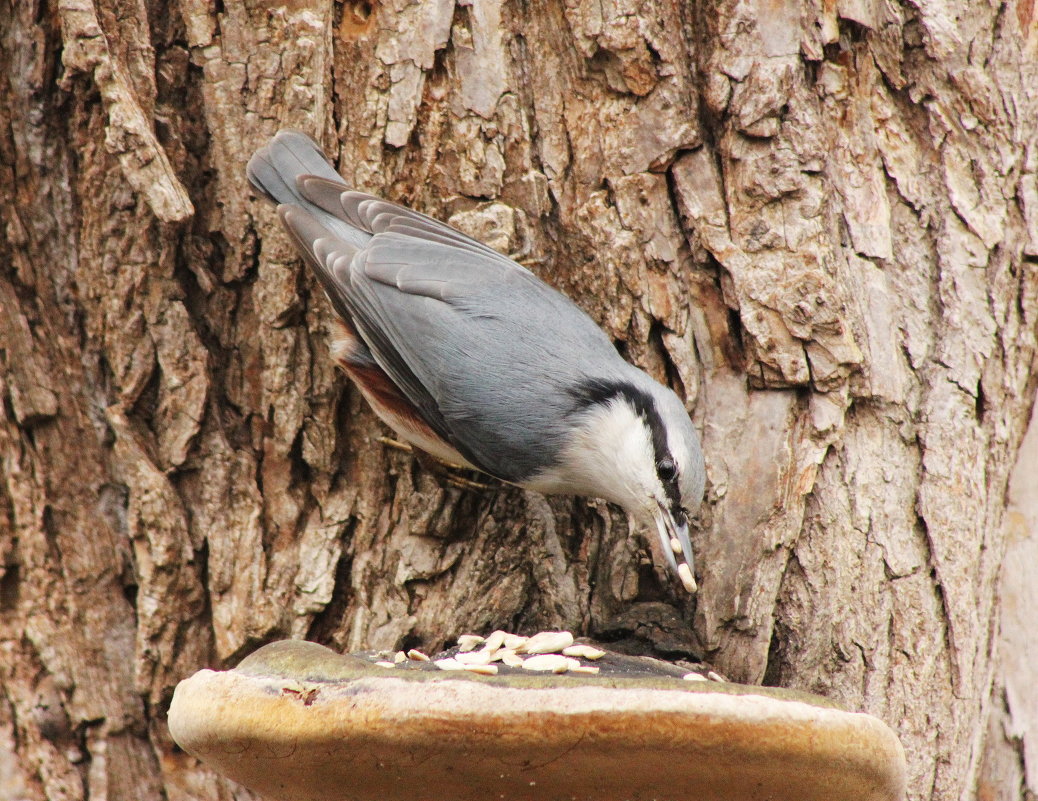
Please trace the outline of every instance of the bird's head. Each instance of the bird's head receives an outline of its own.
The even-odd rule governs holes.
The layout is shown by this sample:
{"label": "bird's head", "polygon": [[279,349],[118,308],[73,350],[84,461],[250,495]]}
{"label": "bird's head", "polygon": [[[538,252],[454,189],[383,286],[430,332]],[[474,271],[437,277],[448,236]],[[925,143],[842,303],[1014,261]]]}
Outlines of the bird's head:
{"label": "bird's head", "polygon": [[[639,371],[629,380],[587,382],[580,387],[577,404],[570,418],[572,426],[558,464],[551,471],[556,484],[552,490],[605,498],[621,506],[639,521],[655,526],[671,568],[680,575],[675,557],[675,545],[692,572],[694,566],[688,531],[688,515],[697,511],[704,493],[705,471],[700,439],[681,401],[674,393]],[[681,579],[689,587],[691,573]]]}

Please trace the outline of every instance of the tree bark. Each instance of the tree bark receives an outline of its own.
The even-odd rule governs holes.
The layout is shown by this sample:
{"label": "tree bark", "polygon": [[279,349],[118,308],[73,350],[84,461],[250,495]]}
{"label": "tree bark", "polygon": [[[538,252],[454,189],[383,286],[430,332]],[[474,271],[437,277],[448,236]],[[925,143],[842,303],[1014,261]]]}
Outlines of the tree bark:
{"label": "tree bark", "polygon": [[[200,668],[229,666],[264,641],[303,636],[340,649],[438,647],[465,630],[563,628],[645,652],[704,657],[733,679],[813,690],[888,721],[908,751],[911,799],[958,799],[980,787],[1008,800],[1034,796],[1037,739],[1033,661],[1020,660],[1020,621],[1003,610],[998,580],[1008,541],[1017,561],[1036,551],[1038,517],[1005,518],[1008,483],[1034,402],[1038,279],[1038,30],[1033,3],[761,2],[410,0],[266,3],[120,0],[0,0],[0,257],[0,799],[249,798],[172,746],[163,718],[175,683]],[[266,206],[249,193],[243,167],[252,151],[285,125],[315,133],[352,185],[422,209],[510,254],[582,304],[633,361],[682,393],[704,438],[709,483],[695,538],[702,589],[693,600],[678,591],[620,511],[601,502],[539,496],[507,487],[465,490],[380,440],[387,432],[327,360],[328,306]],[[1007,571],[1005,599],[1026,598],[1028,573]]]}

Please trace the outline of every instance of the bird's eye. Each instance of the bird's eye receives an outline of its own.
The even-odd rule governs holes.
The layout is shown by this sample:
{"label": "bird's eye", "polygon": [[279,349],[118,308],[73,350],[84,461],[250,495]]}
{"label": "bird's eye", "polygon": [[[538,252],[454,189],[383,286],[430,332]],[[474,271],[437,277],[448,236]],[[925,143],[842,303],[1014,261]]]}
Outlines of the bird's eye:
{"label": "bird's eye", "polygon": [[671,481],[675,479],[677,475],[677,466],[671,457],[666,457],[657,462],[657,469],[659,477],[664,481]]}

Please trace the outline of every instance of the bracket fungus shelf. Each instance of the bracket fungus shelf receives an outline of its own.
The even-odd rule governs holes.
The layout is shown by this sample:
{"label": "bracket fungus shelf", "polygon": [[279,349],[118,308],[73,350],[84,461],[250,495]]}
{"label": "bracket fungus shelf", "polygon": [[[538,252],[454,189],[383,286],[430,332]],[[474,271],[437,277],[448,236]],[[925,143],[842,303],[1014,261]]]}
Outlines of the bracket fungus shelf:
{"label": "bracket fungus shelf", "polygon": [[632,669],[638,658],[607,654],[600,673],[558,675],[514,668],[495,675],[435,668],[435,663],[410,658],[405,666],[373,657],[339,655],[317,644],[284,640],[262,647],[230,672],[201,671],[178,685],[169,713],[169,727],[177,744],[221,773],[274,801],[310,801],[450,799],[456,801],[579,799],[769,801],[899,801],[904,794],[905,764],[901,743],[887,726],[870,715],[841,711],[823,698],[782,690],[709,681],[682,681],[681,670]]}

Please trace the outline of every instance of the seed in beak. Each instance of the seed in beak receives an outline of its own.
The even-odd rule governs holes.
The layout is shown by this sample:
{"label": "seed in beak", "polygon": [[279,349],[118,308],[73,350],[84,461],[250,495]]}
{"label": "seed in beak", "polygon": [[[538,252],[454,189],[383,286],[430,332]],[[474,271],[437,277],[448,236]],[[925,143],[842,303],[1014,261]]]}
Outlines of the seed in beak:
{"label": "seed in beak", "polygon": [[697,588],[697,584],[689,566],[687,563],[681,563],[678,567],[678,575],[684,587],[690,594],[696,592]]}

